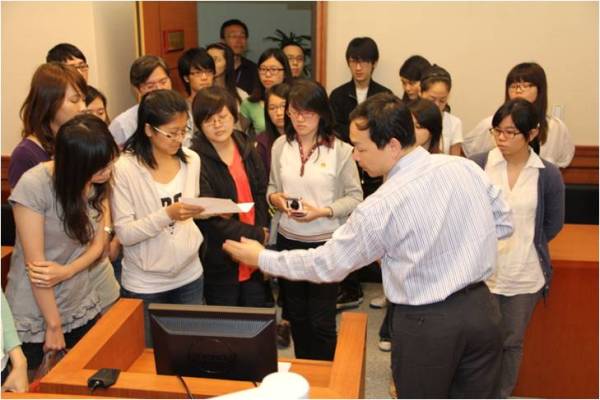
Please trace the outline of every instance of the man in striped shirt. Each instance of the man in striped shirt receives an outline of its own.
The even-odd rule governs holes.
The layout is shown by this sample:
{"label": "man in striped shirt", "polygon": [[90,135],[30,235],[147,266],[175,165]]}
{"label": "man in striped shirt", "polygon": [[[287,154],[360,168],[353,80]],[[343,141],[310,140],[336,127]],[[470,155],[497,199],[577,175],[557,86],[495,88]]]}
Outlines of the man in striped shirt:
{"label": "man in striped shirt", "polygon": [[499,309],[483,281],[491,275],[495,267],[497,239],[509,236],[512,232],[509,207],[501,198],[499,189],[491,184],[481,169],[471,161],[459,157],[430,154],[415,144],[414,124],[410,113],[397,96],[384,93],[370,97],[351,113],[350,137],[354,147],[354,158],[370,176],[384,175],[384,184],[355,209],[345,225],[341,226],[326,244],[316,249],[276,252],[263,249],[258,242],[242,239],[242,243],[227,241],[224,247],[233,257],[273,275],[316,282],[333,282],[342,280],[352,270],[381,258],[384,292],[393,305],[391,322],[392,342],[392,373],[399,397],[497,397],[502,345]]}

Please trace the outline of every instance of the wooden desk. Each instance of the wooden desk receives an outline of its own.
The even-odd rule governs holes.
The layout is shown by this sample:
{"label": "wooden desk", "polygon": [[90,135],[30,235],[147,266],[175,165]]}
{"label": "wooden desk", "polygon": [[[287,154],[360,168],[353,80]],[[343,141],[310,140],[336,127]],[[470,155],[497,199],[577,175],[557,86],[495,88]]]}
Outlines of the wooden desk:
{"label": "wooden desk", "polygon": [[[52,371],[41,380],[40,391],[48,393],[84,395],[88,393],[87,380],[98,368],[118,368],[122,371],[116,384],[108,389],[97,389],[94,394],[100,396],[143,398],[186,398],[181,382],[174,376],[156,375],[152,349],[144,349],[144,331],[142,302],[134,299],[121,299],[56,366]],[[341,320],[336,351],[333,362],[296,359],[280,359],[292,363],[291,370],[304,376],[310,384],[310,397],[315,398],[357,398],[364,397],[366,325],[367,318],[365,313],[343,313]],[[211,397],[254,387],[251,382],[187,377],[185,380],[195,398]]]}
{"label": "wooden desk", "polygon": [[598,297],[598,225],[565,225],[562,231],[549,245],[554,269],[554,276],[546,304],[542,301],[537,306],[527,331],[524,346],[524,355],[517,386],[513,396],[552,398],[598,398],[598,326],[599,320]]}

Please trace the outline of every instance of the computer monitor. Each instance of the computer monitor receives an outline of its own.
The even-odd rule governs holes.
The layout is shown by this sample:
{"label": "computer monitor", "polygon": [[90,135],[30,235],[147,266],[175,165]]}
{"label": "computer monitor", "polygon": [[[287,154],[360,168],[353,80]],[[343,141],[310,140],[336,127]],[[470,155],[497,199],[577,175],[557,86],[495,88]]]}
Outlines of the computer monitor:
{"label": "computer monitor", "polygon": [[259,382],[267,375],[277,371],[277,355],[275,325],[276,318],[275,309],[258,308],[164,304],[149,304],[149,313],[157,374],[254,381]]}

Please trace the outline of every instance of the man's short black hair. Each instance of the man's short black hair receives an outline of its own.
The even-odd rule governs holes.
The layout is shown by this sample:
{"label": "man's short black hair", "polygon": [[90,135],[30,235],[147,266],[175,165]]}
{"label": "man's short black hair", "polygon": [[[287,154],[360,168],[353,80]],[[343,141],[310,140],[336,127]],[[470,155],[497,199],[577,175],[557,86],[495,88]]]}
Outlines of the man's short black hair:
{"label": "man's short black hair", "polygon": [[246,24],[240,20],[236,19],[231,19],[226,21],[221,25],[220,32],[220,37],[221,39],[225,39],[225,29],[230,26],[236,26],[234,25],[240,26],[242,27],[245,33],[246,38],[250,37],[249,36],[249,32]]}
{"label": "man's short black hair", "polygon": [[144,83],[157,67],[161,67],[165,72],[168,77],[169,75],[169,70],[164,60],[158,56],[150,55],[145,55],[135,60],[132,65],[130,71],[130,83],[137,88],[143,83]]}
{"label": "man's short black hair", "polygon": [[87,62],[85,55],[75,46],[71,44],[67,43],[60,43],[49,50],[46,57],[46,62],[55,62],[66,63],[69,59],[77,58]]}
{"label": "man's short black hair", "polygon": [[379,54],[377,44],[372,38],[368,37],[358,37],[351,40],[347,47],[346,54],[346,61],[348,62],[351,58],[355,60],[364,61],[373,63],[377,62],[379,58]]}
{"label": "man's short black hair", "polygon": [[366,124],[357,125],[360,130],[368,129],[371,140],[376,144],[377,148],[381,149],[395,137],[403,147],[409,147],[415,144],[416,140],[413,121],[411,113],[402,100],[396,96],[390,93],[385,92],[369,97],[352,111],[349,118],[351,122],[360,119],[366,119]]}

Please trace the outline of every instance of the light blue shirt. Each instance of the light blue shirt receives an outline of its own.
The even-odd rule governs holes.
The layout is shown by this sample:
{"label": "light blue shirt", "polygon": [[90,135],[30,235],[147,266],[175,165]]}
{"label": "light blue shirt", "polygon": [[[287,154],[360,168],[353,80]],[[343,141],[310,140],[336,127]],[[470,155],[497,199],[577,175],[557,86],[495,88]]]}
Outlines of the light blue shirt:
{"label": "light blue shirt", "polygon": [[483,171],[473,162],[459,157],[431,154],[418,147],[397,162],[380,188],[356,208],[346,223],[337,230],[326,244],[316,249],[277,252],[265,250],[260,253],[259,266],[264,272],[294,280],[307,280],[315,282],[339,282],[349,273],[378,259],[382,261],[383,287],[387,298],[395,304],[422,305],[441,301],[462,288],[487,278],[494,272],[498,238],[504,238],[512,233],[510,209],[500,195],[500,190],[490,182]]}

